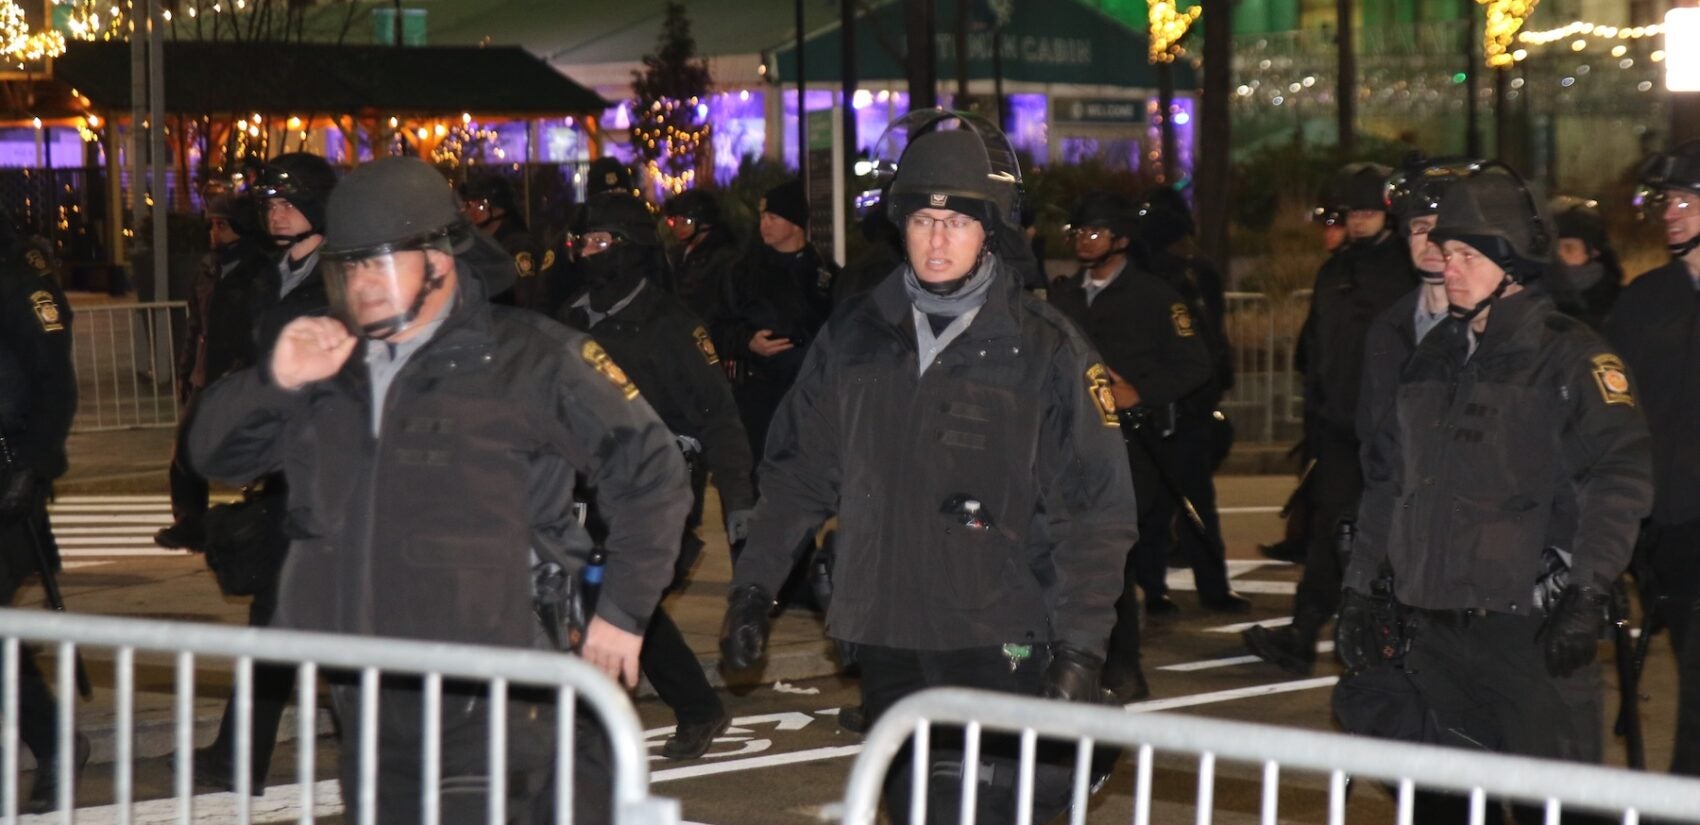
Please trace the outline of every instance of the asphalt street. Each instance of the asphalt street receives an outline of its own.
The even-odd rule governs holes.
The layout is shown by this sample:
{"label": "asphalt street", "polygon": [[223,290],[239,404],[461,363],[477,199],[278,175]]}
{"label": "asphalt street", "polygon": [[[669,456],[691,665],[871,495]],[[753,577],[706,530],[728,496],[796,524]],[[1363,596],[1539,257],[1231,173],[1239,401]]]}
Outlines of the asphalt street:
{"label": "asphalt street", "polygon": [[[686,821],[715,825],[818,822],[833,812],[861,738],[838,727],[838,710],[856,702],[855,682],[839,677],[819,638],[818,618],[796,612],[779,622],[775,660],[768,673],[734,680],[724,696],[735,723],[704,758],[681,763],[651,756],[652,779],[659,793],[681,800]],[[1278,509],[1292,482],[1285,476],[1230,476],[1219,480],[1235,587],[1255,601],[1252,614],[1232,616],[1205,612],[1190,595],[1190,570],[1171,570],[1170,580],[1183,611],[1178,617],[1146,624],[1145,651],[1153,697],[1131,711],[1183,713],[1330,731],[1328,695],[1338,669],[1325,647],[1315,674],[1301,679],[1254,660],[1241,648],[1237,633],[1250,622],[1283,623],[1290,617],[1291,595],[1302,568],[1263,560],[1255,546],[1279,537]],[[85,491],[61,497],[52,514],[68,563],[62,582],[72,610],[116,615],[239,624],[247,616],[244,603],[220,597],[200,557],[154,549],[147,537],[170,518],[160,493],[109,494]],[[143,658],[138,677],[138,720],[157,720],[154,732],[138,738],[136,823],[179,821],[178,802],[172,796],[168,705],[172,679],[167,663]],[[729,569],[719,535],[712,535],[692,585],[669,605],[708,669],[717,670],[712,650]],[[98,689],[95,701],[80,705],[78,726],[96,739],[96,757],[80,789],[78,823],[118,822],[112,802],[110,752],[110,690]],[[1651,766],[1667,763],[1674,720],[1674,668],[1662,639],[1651,656],[1641,704]],[[1158,753],[1153,778],[1152,822],[1198,822],[1197,766],[1194,757]],[[1211,795],[1215,823],[1255,822],[1260,812],[1259,765],[1218,765]],[[301,803],[293,740],[284,742],[274,760],[268,793],[251,801],[253,821],[296,821]],[[1283,775],[1278,809],[1281,821],[1326,822],[1327,777]],[[319,822],[341,822],[328,717],[320,720],[313,794]],[[196,743],[209,741],[228,683],[228,664],[208,663],[196,681]],[[1134,777],[1125,758],[1090,810],[1089,822],[1129,822]],[[1359,787],[1350,797],[1352,821],[1391,821],[1391,805],[1377,788]],[[641,693],[636,705],[656,754],[675,721],[666,707]],[[235,795],[210,793],[194,797],[194,821],[235,821]],[[96,686],[111,686],[111,651],[85,650]],[[1621,742],[1609,740],[1608,763],[1625,764]],[[20,605],[40,604],[39,589],[22,593]],[[1614,686],[1606,721],[1617,711]],[[294,731],[294,720],[285,718],[285,736]],[[59,820],[24,817],[24,823]]]}

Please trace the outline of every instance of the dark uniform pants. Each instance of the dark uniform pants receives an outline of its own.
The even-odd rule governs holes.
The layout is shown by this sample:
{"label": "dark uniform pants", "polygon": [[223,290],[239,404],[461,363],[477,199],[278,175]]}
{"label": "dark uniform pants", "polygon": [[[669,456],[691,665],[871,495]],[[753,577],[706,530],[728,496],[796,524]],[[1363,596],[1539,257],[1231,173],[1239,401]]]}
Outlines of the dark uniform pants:
{"label": "dark uniform pants", "polygon": [[[376,809],[378,823],[413,824],[421,821],[424,730],[423,725],[424,693],[417,677],[387,677],[381,681],[377,727]],[[489,778],[489,704],[481,687],[445,682],[442,692],[439,802],[442,823],[485,823]],[[507,718],[507,823],[530,825],[554,822],[556,717],[551,697],[510,689]],[[587,708],[575,714],[574,823],[600,825],[611,820],[612,778],[605,735]],[[339,720],[340,752],[339,766],[343,800],[351,822],[359,808],[359,773],[360,687],[356,680],[344,680],[332,684],[331,697]]]}
{"label": "dark uniform pants", "polygon": [[187,440],[194,418],[200,395],[198,391],[189,396],[177,429],[172,456],[168,471],[168,477],[171,507],[174,521],[179,524],[191,524],[199,522],[209,509],[209,485],[207,480],[189,466]]}
{"label": "dark uniform pants", "polygon": [[679,725],[706,723],[723,715],[724,705],[707,679],[699,660],[666,610],[658,604],[646,628],[640,655],[640,668],[664,703],[673,710]]}
{"label": "dark uniform pants", "polygon": [[1199,597],[1206,603],[1223,600],[1229,589],[1225,552],[1213,478],[1213,456],[1217,449],[1209,418],[1183,414],[1178,420],[1175,433],[1158,443],[1157,454],[1176,489],[1191,502],[1204,524],[1204,533],[1201,537],[1178,501],[1171,507],[1175,542],[1185,547]]}
{"label": "dark uniform pants", "polygon": [[1363,481],[1356,440],[1318,427],[1309,437],[1316,462],[1309,481],[1309,495],[1312,516],[1305,566],[1296,594],[1294,626],[1307,632],[1311,638],[1340,606],[1343,571],[1336,547],[1336,526],[1340,519],[1354,517],[1363,489]]}
{"label": "dark uniform pants", "polygon": [[[1602,756],[1602,682],[1600,665],[1593,663],[1564,678],[1552,677],[1545,668],[1542,647],[1534,640],[1544,618],[1495,613],[1467,614],[1462,611],[1422,611],[1404,671],[1385,665],[1342,680],[1334,695],[1334,707],[1343,727],[1352,733],[1542,758],[1598,763]],[[1415,823],[1467,823],[1468,796],[1421,791],[1416,798]],[[1512,806],[1519,822],[1541,823],[1539,811]],[[1490,803],[1488,822],[1503,821],[1500,805]]]}
{"label": "dark uniform pants", "polygon": [[[250,762],[252,785],[254,789],[264,789],[283,714],[297,684],[297,672],[294,666],[273,663],[255,662],[253,667],[250,739]],[[212,759],[224,764],[233,764],[237,725],[234,692],[227,704],[215,739],[208,749]],[[268,627],[276,609],[278,582],[274,579],[254,597],[249,609],[249,627]]]}
{"label": "dark uniform pants", "polygon": [[[1124,434],[1139,514],[1138,519],[1139,538],[1131,549],[1124,572],[1124,582],[1137,584],[1147,600],[1166,595],[1167,558],[1174,541],[1171,532],[1175,503],[1165,486],[1155,461],[1158,437],[1144,428],[1130,429],[1124,426]],[[1118,603],[1118,616],[1122,608]]]}
{"label": "dark uniform pants", "polygon": [[1679,688],[1676,738],[1671,767],[1671,773],[1700,777],[1700,637],[1695,631],[1695,612],[1700,609],[1700,521],[1675,525],[1649,524],[1646,529],[1645,545],[1652,576],[1650,581],[1641,582],[1644,602],[1650,594],[1662,597],[1660,616],[1669,628],[1678,663]]}
{"label": "dark uniform pants", "polygon": [[[1039,695],[1049,656],[1046,646],[990,647],[943,651],[924,651],[857,644],[862,704],[870,726],[903,697],[933,687],[964,687],[1030,696]],[[976,802],[977,824],[990,825],[1015,822],[1019,739],[1013,735],[982,735],[980,781]],[[960,818],[962,731],[934,726],[930,733],[930,780],[926,822],[953,823]],[[1074,743],[1040,743],[1035,774],[1035,822],[1044,822],[1068,804]],[[894,759],[883,786],[887,814],[895,824],[908,823],[912,784],[912,746],[906,744]]]}
{"label": "dark uniform pants", "polygon": [[[19,736],[41,764],[57,758],[58,746],[56,735],[58,720],[58,706],[43,677],[30,647],[21,643],[18,647]],[[33,512],[25,518],[0,526],[0,604],[11,606],[18,590],[39,568],[35,541],[53,542],[46,506],[45,490],[38,498]],[[50,558],[57,559],[56,547],[43,548]]]}

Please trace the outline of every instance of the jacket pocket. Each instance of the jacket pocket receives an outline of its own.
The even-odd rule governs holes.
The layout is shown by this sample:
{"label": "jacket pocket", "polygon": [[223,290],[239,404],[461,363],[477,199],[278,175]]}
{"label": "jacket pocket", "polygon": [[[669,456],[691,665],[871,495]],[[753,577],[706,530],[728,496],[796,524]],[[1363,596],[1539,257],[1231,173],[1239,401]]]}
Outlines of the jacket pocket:
{"label": "jacket pocket", "polygon": [[1032,575],[1017,566],[1012,542],[999,529],[978,529],[952,524],[935,536],[930,579],[938,584],[941,601],[953,608],[975,610],[988,608],[1008,599],[1017,589],[1021,577]]}

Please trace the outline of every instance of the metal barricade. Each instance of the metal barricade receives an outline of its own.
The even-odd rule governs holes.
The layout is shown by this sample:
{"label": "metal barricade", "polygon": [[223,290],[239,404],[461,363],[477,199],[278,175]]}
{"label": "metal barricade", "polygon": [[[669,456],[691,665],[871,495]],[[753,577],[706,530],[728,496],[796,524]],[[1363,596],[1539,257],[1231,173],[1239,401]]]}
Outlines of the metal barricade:
{"label": "metal barricade", "polygon": [[1276,379],[1275,324],[1269,298],[1262,293],[1226,292],[1225,296],[1227,333],[1230,344],[1230,357],[1234,375],[1234,385],[1219,404],[1239,425],[1241,434],[1265,442],[1273,440]]}
{"label": "metal barricade", "polygon": [[[848,780],[843,815],[845,825],[874,825],[883,781],[897,754],[914,737],[912,824],[925,822],[928,740],[935,725],[964,728],[963,789],[975,786],[983,732],[1019,735],[1021,754],[1017,781],[1019,825],[1028,825],[1033,794],[1036,742],[1062,740],[1076,745],[1071,823],[1085,823],[1090,763],[1096,746],[1119,746],[1131,749],[1135,771],[1132,823],[1146,825],[1152,821],[1153,764],[1156,754],[1197,756],[1196,822],[1215,820],[1216,775],[1238,762],[1261,774],[1258,814],[1262,825],[1276,825],[1283,772],[1327,776],[1329,824],[1344,823],[1349,779],[1375,780],[1396,789],[1397,823],[1411,825],[1415,791],[1444,791],[1468,795],[1471,823],[1482,823],[1489,800],[1506,799],[1543,806],[1547,825],[1557,825],[1561,811],[1577,808],[1611,813],[1627,825],[1649,816],[1684,822],[1700,822],[1700,781],[1599,766],[1397,742],[1333,733],[1165,713],[1132,713],[1113,707],[1089,706],[963,689],[936,689],[914,695],[892,707],[869,732]],[[973,825],[976,794],[963,791],[961,825]]]}
{"label": "metal barricade", "polygon": [[[681,816],[677,801],[651,796],[644,735],[629,698],[615,683],[576,657],[548,652],[280,630],[0,609],[0,657],[4,658],[0,780],[0,822],[15,824],[18,820],[19,656],[21,640],[55,644],[59,753],[74,754],[77,661],[84,648],[110,649],[114,708],[111,812],[118,823],[130,823],[135,806],[137,654],[165,654],[160,665],[174,674],[173,820],[183,823],[195,821],[193,787],[194,689],[200,656],[234,660],[235,716],[234,822],[250,823],[250,726],[255,661],[295,665],[298,736],[299,823],[310,823],[327,811],[321,802],[315,812],[315,748],[319,674],[358,674],[360,712],[357,733],[360,783],[344,821],[368,825],[376,821],[379,677],[414,676],[423,678],[421,823],[439,824],[445,680],[489,687],[487,822],[507,822],[509,686],[548,689],[557,709],[553,775],[556,822],[573,822],[575,709],[588,709],[607,735],[612,789],[579,787],[577,791],[611,792],[613,825],[678,825]],[[75,805],[72,759],[59,759],[59,811],[70,812]],[[57,813],[26,821],[72,821]]]}
{"label": "metal barricade", "polygon": [[175,427],[179,414],[176,357],[186,325],[186,301],[75,306],[72,325],[73,359],[80,402],[71,430],[81,432],[149,427]]}

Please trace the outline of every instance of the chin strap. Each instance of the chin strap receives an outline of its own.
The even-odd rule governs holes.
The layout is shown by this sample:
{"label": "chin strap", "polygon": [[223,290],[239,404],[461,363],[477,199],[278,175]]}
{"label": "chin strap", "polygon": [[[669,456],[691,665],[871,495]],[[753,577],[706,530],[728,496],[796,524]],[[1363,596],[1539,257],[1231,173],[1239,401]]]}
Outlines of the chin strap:
{"label": "chin strap", "polygon": [[427,257],[426,264],[426,277],[417,295],[404,313],[361,326],[365,337],[381,340],[387,339],[409,328],[416,320],[430,294],[443,286],[446,280],[443,274],[435,271]]}
{"label": "chin strap", "polygon": [[1698,232],[1686,241],[1675,244],[1667,244],[1667,248],[1673,258],[1682,259],[1691,252],[1700,247],[1700,232]]}
{"label": "chin strap", "polygon": [[1466,308],[1453,304],[1448,303],[1448,311],[1450,316],[1464,323],[1468,323],[1478,316],[1500,298],[1514,281],[1507,274],[1493,292],[1470,308]]}
{"label": "chin strap", "polygon": [[1420,279],[1423,283],[1433,285],[1444,284],[1444,270],[1435,272],[1419,269],[1417,271]]}
{"label": "chin strap", "polygon": [[303,232],[292,235],[285,235],[267,234],[276,247],[284,248],[289,247],[306,240],[316,235],[321,234],[320,230],[314,228],[310,228]]}

